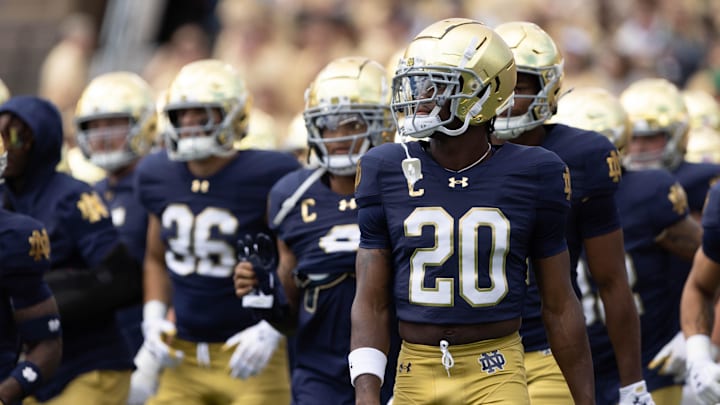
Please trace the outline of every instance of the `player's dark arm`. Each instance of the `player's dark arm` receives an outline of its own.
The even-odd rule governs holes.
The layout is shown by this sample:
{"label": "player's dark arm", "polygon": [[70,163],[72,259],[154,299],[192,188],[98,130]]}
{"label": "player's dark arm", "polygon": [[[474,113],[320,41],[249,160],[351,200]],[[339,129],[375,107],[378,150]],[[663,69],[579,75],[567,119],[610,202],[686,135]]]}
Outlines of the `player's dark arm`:
{"label": "player's dark arm", "polygon": [[[23,363],[27,362],[31,363],[39,369],[38,385],[52,377],[60,363],[62,352],[62,341],[58,322],[56,330],[48,329],[48,317],[57,318],[58,310],[55,300],[52,296],[32,306],[14,311],[14,318],[20,332],[21,338],[26,347],[24,361],[18,366],[24,369]],[[6,404],[14,403],[32,392],[24,392],[20,383],[16,378],[11,376],[0,382],[0,401]]]}
{"label": "player's dark arm", "polygon": [[158,301],[167,305],[170,301],[171,291],[171,286],[170,281],[165,264],[165,248],[161,236],[161,226],[159,218],[156,215],[150,214],[148,220],[148,227],[146,241],[146,251],[143,265],[144,281],[144,302]]}
{"label": "player's dark arm", "polygon": [[686,281],[683,291],[681,302],[681,327],[686,337],[701,334],[709,335],[710,331],[710,327],[713,318],[712,313],[712,301],[716,291],[720,286],[720,263],[708,258],[701,247],[696,253],[691,270]]}
{"label": "player's dark arm", "polygon": [[278,263],[277,272],[278,276],[286,295],[288,302],[290,311],[290,315],[293,319],[297,319],[299,301],[300,299],[300,292],[293,275],[293,271],[297,266],[297,259],[295,255],[285,242],[279,239],[277,241],[277,246],[279,259]]}
{"label": "player's dark arm", "polygon": [[566,380],[574,400],[575,404],[594,404],[594,384],[593,369],[588,339],[581,306],[573,290],[570,278],[570,262],[567,250],[561,253],[547,258],[533,260],[538,287],[541,293],[543,322],[545,326],[551,349]]}
{"label": "player's dark arm", "polygon": [[593,279],[598,287],[605,311],[608,334],[612,344],[617,361],[621,387],[643,380],[640,353],[640,324],[637,310],[629,284],[625,267],[624,246],[622,230],[618,229],[611,232],[584,240],[588,266]]}
{"label": "player's dark arm", "polygon": [[61,316],[66,324],[78,322],[86,322],[91,319],[106,317],[108,313],[120,308],[140,303],[142,298],[142,270],[139,263],[132,257],[124,243],[117,243],[99,264],[93,268],[77,269],[57,269],[46,273],[45,279],[54,293]]}
{"label": "player's dark arm", "polygon": [[[351,312],[352,325],[351,330],[351,351],[365,346],[377,349],[388,355],[390,341],[389,325],[390,297],[390,284],[391,264],[390,251],[386,249],[370,249],[358,248],[356,264],[357,289]],[[357,377],[355,384],[356,404],[378,404],[380,397],[380,378],[370,374],[364,374]]]}
{"label": "player's dark arm", "polygon": [[688,216],[672,225],[666,228],[655,238],[655,242],[664,249],[685,260],[692,262],[695,255],[702,242],[702,226],[692,216]]}

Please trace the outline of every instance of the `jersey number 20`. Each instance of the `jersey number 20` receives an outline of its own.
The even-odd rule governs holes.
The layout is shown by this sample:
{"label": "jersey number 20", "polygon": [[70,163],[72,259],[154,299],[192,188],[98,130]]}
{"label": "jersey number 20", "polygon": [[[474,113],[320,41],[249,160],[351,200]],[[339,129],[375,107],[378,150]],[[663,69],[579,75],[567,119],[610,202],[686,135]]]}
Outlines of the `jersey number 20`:
{"label": "jersey number 20", "polygon": [[[477,307],[495,305],[503,299],[509,290],[505,270],[505,262],[509,247],[510,223],[500,210],[493,208],[475,208],[469,209],[457,222],[459,243],[457,243],[459,268],[459,295],[472,306]],[[433,286],[425,287],[425,270],[427,266],[440,266],[456,253],[454,240],[456,220],[441,207],[424,207],[415,209],[404,221],[406,237],[420,237],[424,227],[429,226],[434,228],[436,246],[416,249],[411,258],[410,269],[410,302],[420,305],[431,306],[452,306],[454,297],[454,278],[436,278]],[[491,282],[489,287],[479,287],[478,261],[483,259],[478,252],[478,231],[479,227],[488,227],[491,232],[490,256],[484,259],[489,260],[489,277]]]}

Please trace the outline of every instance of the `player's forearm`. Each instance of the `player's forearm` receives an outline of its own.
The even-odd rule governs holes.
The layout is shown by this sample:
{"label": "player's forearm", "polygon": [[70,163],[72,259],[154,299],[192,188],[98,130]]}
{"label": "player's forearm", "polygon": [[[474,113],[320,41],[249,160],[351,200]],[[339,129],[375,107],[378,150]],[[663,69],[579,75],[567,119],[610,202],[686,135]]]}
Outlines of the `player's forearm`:
{"label": "player's forearm", "polygon": [[582,312],[579,302],[573,297],[569,297],[560,312],[554,312],[548,309],[543,309],[543,319],[553,354],[565,378],[574,400],[575,404],[594,404],[594,382],[592,360]]}
{"label": "player's forearm", "polygon": [[146,258],[144,265],[143,283],[144,293],[144,301],[147,302],[156,300],[168,304],[170,301],[170,293],[171,287],[169,277],[165,268],[164,262],[159,262],[150,258]]}
{"label": "player's forearm", "polygon": [[687,281],[683,291],[681,302],[681,327],[685,336],[687,337],[699,334],[704,334],[709,335],[712,318],[711,301],[711,297],[703,290],[697,286],[691,272],[691,274]]}
{"label": "player's forearm", "polygon": [[621,386],[626,386],[639,381],[643,379],[642,371],[641,352],[640,323],[635,303],[628,283],[619,281],[601,290],[601,295],[606,315],[606,323],[609,337],[613,347],[617,364]]}

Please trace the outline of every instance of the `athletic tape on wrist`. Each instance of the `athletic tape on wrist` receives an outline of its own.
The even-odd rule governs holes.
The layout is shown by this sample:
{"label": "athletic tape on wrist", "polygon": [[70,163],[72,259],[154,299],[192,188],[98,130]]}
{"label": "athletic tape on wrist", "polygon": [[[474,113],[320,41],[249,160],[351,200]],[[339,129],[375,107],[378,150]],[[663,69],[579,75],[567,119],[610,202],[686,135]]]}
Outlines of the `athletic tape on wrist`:
{"label": "athletic tape on wrist", "polygon": [[380,379],[381,387],[384,382],[384,376],[387,363],[387,356],[381,351],[375,348],[369,347],[362,347],[351,351],[348,357],[351,384],[355,387],[355,381],[357,377],[363,374],[369,374],[377,376]]}

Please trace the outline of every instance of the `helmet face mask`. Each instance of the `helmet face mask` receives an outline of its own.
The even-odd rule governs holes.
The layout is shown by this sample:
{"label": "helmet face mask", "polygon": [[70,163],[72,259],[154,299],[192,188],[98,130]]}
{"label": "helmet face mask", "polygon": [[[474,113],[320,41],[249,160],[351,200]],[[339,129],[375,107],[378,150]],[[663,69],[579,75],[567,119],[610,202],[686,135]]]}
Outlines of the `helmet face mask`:
{"label": "helmet face mask", "polygon": [[131,164],[137,157],[133,152],[129,142],[132,138],[130,134],[134,124],[132,118],[128,116],[117,116],[117,117],[93,120],[82,123],[81,126],[85,128],[78,137],[78,142],[82,150],[85,151],[91,162],[95,165],[111,172],[115,171]]}
{"label": "helmet face mask", "polygon": [[[200,60],[184,66],[173,81],[168,90],[164,111],[170,126],[165,130],[166,146],[169,157],[173,160],[183,161],[200,160],[215,156],[228,156],[234,153],[233,144],[247,134],[248,116],[251,104],[251,98],[240,75],[232,66],[218,60]],[[192,109],[194,114],[205,115],[204,123],[183,121],[179,118],[181,114]]]}
{"label": "helmet face mask", "polygon": [[150,151],[155,136],[157,119],[153,94],[148,84],[136,74],[127,72],[114,72],[97,77],[86,87],[77,104],[75,115],[78,144],[86,158],[96,165],[108,171],[112,172],[127,166]]}
{"label": "helmet face mask", "polygon": [[[687,111],[681,94],[675,85],[664,79],[651,79],[640,80],[630,85],[620,96],[621,103],[629,115],[632,127],[632,139],[628,152],[624,158],[624,165],[630,170],[662,167],[672,170],[678,166],[682,160],[686,149],[689,120]],[[664,140],[664,146],[659,150],[646,144],[654,144],[655,139],[659,143]]]}
{"label": "helmet face mask", "polygon": [[516,138],[525,132],[538,127],[552,117],[556,110],[564,71],[564,60],[559,50],[551,37],[536,24],[528,22],[510,22],[497,27],[497,31],[508,44],[512,50],[517,66],[518,76],[528,76],[534,78],[539,85],[539,90],[532,94],[515,94],[515,100],[530,100],[528,108],[521,111],[509,109],[498,117],[495,123],[495,136],[500,139],[508,140]]}
{"label": "helmet face mask", "polygon": [[354,174],[358,160],[371,146],[376,146],[389,140],[394,132],[394,128],[388,104],[389,90],[386,74],[382,65],[364,58],[349,57],[335,60],[326,66],[318,75],[306,92],[306,107],[303,113],[310,148],[314,151],[319,165],[336,175],[349,176]]}
{"label": "helmet face mask", "polygon": [[438,133],[454,136],[463,135],[469,126],[477,126],[490,121],[508,106],[513,94],[516,80],[516,72],[513,56],[505,43],[493,30],[474,20],[455,18],[440,21],[426,28],[407,47],[399,64],[393,83],[392,111],[397,124],[402,123],[399,135],[422,138]]}

